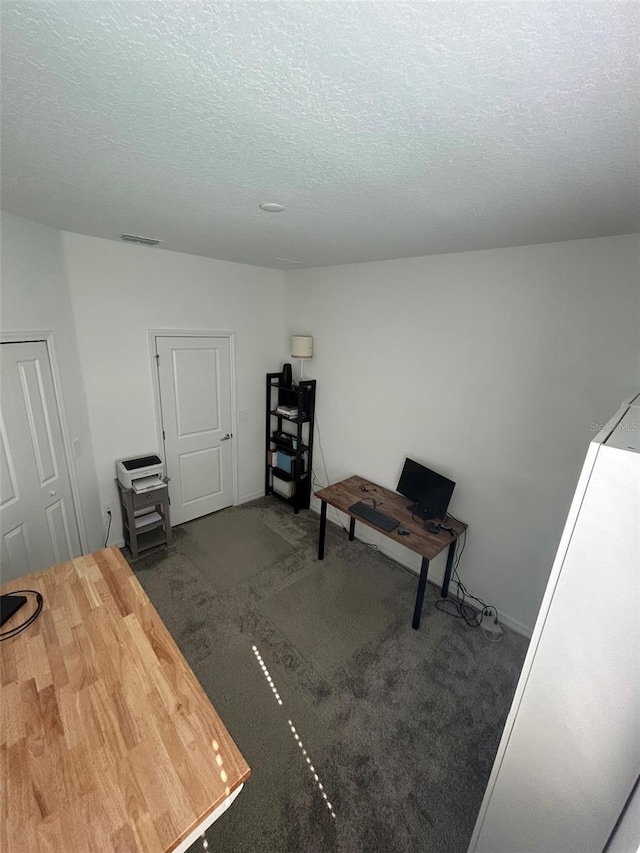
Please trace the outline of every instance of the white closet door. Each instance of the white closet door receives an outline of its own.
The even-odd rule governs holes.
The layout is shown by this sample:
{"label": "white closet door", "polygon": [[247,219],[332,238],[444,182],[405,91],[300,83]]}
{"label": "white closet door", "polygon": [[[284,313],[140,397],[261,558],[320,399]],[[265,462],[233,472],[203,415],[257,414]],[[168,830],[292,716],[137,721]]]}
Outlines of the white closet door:
{"label": "white closet door", "polygon": [[78,556],[81,551],[59,418],[46,342],[2,343],[1,348],[2,392],[0,418],[0,484],[1,578],[6,581]]}

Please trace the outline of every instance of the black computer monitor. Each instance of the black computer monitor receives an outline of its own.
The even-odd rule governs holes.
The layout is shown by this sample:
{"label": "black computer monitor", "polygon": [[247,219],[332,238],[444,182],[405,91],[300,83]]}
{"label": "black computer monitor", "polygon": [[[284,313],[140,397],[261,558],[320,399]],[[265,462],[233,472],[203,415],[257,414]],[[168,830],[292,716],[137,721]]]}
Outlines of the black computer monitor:
{"label": "black computer monitor", "polygon": [[408,458],[407,457],[396,491],[414,502],[408,508],[412,513],[423,520],[434,519],[444,519],[456,483]]}

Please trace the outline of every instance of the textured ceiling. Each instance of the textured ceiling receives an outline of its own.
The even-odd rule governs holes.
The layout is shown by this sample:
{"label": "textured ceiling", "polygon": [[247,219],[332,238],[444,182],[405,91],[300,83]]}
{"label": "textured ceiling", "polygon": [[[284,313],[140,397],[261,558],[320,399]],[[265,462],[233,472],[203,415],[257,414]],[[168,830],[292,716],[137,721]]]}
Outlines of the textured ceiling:
{"label": "textured ceiling", "polygon": [[[66,230],[114,239],[124,231],[159,237],[173,250],[259,265],[289,267],[275,258],[295,259],[304,267],[600,236],[639,230],[638,147],[640,18],[638,4],[618,2],[539,3],[253,2],[6,2],[2,2],[2,206],[11,212]],[[271,215],[257,209],[263,200],[285,203],[286,212]]]}

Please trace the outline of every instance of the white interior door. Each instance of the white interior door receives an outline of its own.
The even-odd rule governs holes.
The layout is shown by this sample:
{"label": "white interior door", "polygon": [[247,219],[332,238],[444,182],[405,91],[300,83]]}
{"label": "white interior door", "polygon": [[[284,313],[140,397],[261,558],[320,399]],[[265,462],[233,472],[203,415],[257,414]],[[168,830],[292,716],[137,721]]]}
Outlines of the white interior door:
{"label": "white interior door", "polygon": [[4,343],[0,345],[2,386],[0,421],[0,478],[1,574],[3,582],[30,573],[79,555],[81,551],[56,399],[46,342]]}
{"label": "white interior door", "polygon": [[172,524],[178,524],[232,505],[233,497],[232,464],[230,339],[226,337],[157,336],[156,343],[162,420],[171,509]]}

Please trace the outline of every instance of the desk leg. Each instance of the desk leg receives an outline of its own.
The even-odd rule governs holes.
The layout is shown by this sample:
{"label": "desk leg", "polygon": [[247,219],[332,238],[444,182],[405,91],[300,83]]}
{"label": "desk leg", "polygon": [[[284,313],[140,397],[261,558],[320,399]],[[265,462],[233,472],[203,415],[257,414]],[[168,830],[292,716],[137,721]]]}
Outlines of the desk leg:
{"label": "desk leg", "polygon": [[355,529],[356,519],[352,516],[350,520],[349,537],[349,541],[354,541],[355,535]]}
{"label": "desk leg", "polygon": [[318,548],[318,559],[323,561],[324,557],[325,538],[326,528],[327,506],[327,501],[322,501],[321,503],[320,526]]}
{"label": "desk leg", "polygon": [[415,604],[412,626],[416,630],[419,628],[427,579],[429,564],[429,560],[423,556],[421,567]]}
{"label": "desk leg", "polygon": [[448,594],[456,548],[456,539],[449,546],[446,569],[441,590],[441,598],[447,598]]}
{"label": "desk leg", "polygon": [[170,514],[169,501],[167,496],[163,504],[164,523],[166,538],[167,545],[170,545],[172,542],[172,533],[170,519]]}

